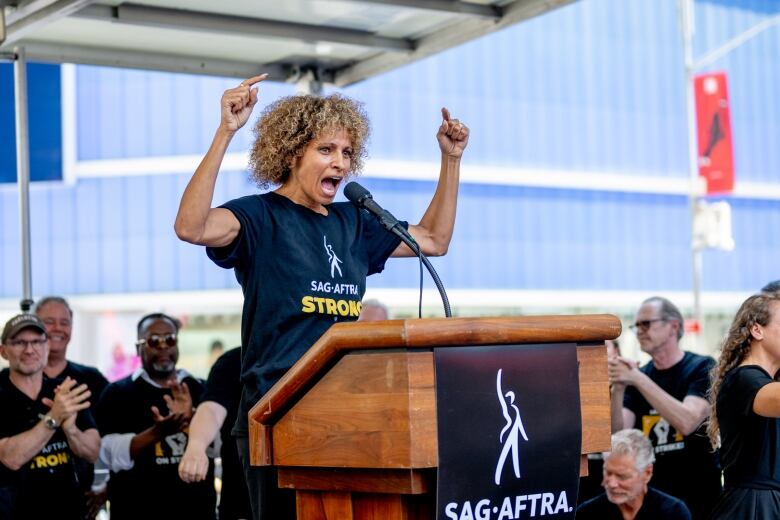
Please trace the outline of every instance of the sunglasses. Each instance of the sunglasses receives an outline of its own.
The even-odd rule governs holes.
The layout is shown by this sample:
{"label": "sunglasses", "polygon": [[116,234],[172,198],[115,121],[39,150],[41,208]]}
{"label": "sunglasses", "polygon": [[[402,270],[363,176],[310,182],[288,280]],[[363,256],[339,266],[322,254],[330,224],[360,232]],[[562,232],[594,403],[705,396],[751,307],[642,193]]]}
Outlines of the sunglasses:
{"label": "sunglasses", "polygon": [[629,328],[635,331],[640,330],[646,331],[651,327],[652,323],[660,321],[668,321],[664,318],[657,318],[654,319],[638,321],[632,325],[629,326]]}
{"label": "sunglasses", "polygon": [[154,334],[146,339],[139,339],[136,343],[137,346],[147,345],[151,348],[161,350],[173,347],[177,345],[177,338],[176,334],[168,334],[164,336]]}

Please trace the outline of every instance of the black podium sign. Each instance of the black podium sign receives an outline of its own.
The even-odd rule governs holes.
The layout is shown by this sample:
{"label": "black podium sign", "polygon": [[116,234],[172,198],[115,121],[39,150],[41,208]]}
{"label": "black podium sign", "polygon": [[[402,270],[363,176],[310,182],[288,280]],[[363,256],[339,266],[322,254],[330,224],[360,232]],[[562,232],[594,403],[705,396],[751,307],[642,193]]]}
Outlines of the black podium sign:
{"label": "black podium sign", "polygon": [[576,347],[573,343],[556,345],[488,346],[435,349],[438,440],[437,520],[510,520],[542,517],[556,519],[573,519],[577,497],[581,444],[581,418]]}

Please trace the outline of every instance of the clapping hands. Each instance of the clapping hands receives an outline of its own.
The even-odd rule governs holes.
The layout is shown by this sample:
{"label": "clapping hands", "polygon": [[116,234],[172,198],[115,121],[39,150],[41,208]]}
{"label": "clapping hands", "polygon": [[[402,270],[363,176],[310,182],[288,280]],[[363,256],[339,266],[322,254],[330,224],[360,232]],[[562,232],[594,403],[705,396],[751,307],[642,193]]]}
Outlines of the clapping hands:
{"label": "clapping hands", "polygon": [[86,384],[79,384],[68,376],[64,380],[55,390],[54,399],[46,398],[42,399],[43,404],[50,408],[48,415],[54,419],[59,424],[65,428],[73,427],[76,417],[79,411],[89,408],[90,404],[88,400],[91,394]]}
{"label": "clapping hands", "polygon": [[185,383],[180,383],[176,382],[171,384],[172,396],[163,395],[169,412],[165,417],[161,414],[159,408],[155,406],[151,407],[155,427],[163,437],[183,430],[188,426],[193,414],[192,399],[188,387]]}
{"label": "clapping hands", "polygon": [[620,385],[633,384],[634,379],[633,377],[638,371],[638,364],[636,361],[617,356],[608,360],[608,373],[610,385]]}

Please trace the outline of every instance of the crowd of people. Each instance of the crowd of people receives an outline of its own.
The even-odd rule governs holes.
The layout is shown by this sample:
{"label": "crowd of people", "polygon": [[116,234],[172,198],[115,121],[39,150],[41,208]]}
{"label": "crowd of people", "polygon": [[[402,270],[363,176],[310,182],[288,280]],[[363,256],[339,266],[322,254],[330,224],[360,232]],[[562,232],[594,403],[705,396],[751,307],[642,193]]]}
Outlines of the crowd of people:
{"label": "crowd of people", "polygon": [[[7,418],[0,427],[0,515],[14,519],[51,518],[53,506],[59,519],[91,519],[107,499],[112,519],[215,518],[214,456],[221,454],[223,473],[219,518],[294,519],[295,497],[277,487],[274,467],[254,467],[249,464],[248,411],[334,322],[387,318],[387,309],[375,302],[362,302],[368,275],[381,272],[390,257],[446,254],[454,231],[461,158],[469,141],[469,128],[443,108],[436,138],[442,162],[433,196],[418,225],[399,222],[391,235],[367,211],[334,199],[342,182],[361,171],[370,126],[360,103],[340,95],[287,97],[270,104],[258,118],[250,158],[250,172],[258,185],[275,189],[212,206],[215,185],[226,150],[237,131],[246,124],[257,101],[262,74],[225,91],[220,101],[221,119],[210,147],[183,193],[175,224],[178,238],[202,246],[215,265],[233,270],[244,294],[240,348],[225,351],[216,361],[205,383],[177,366],[180,321],[163,313],[148,314],[138,321],[136,349],[142,363],[130,375],[109,384],[97,370],[66,360],[73,314],[66,300],[56,297],[41,299],[33,313],[13,317],[3,328],[0,352],[10,366],[0,373],[0,402]],[[780,365],[780,287],[769,286],[743,304],[729,332],[719,361],[680,349],[684,318],[674,303],[662,297],[649,298],[640,305],[633,326],[642,349],[652,360],[643,366],[614,352],[609,359],[613,436],[612,451],[603,459],[602,484],[606,492],[580,504],[582,518],[709,518],[714,508],[715,518],[780,518],[780,397],[775,377]],[[105,492],[91,485],[95,464],[111,472]]]}
{"label": "crowd of people", "polygon": [[[175,317],[160,313],[147,314],[138,321],[136,348],[142,365],[130,375],[110,384],[97,368],[70,361],[66,356],[73,324],[73,313],[66,299],[57,296],[40,299],[33,313],[16,315],[4,325],[0,353],[10,366],[0,372],[0,406],[9,415],[0,430],[0,519],[62,518],[66,520],[95,518],[108,502],[112,519],[147,518],[242,519],[251,517],[250,501],[239,456],[230,432],[237,419],[241,394],[241,350],[238,346],[222,353],[215,361],[205,383],[178,366],[178,335],[181,324]],[[389,319],[387,307],[375,300],[365,300],[362,321]],[[283,490],[274,491],[266,480],[275,505],[294,512],[294,495]],[[96,467],[110,471],[108,485],[92,486]],[[165,490],[152,512],[143,498],[152,490]],[[221,461],[221,483],[218,507],[214,483],[215,457]],[[42,495],[57,511],[41,506]]]}
{"label": "crowd of people", "polygon": [[[138,321],[136,348],[142,364],[133,374],[109,384],[97,369],[66,359],[72,326],[72,311],[65,298],[42,298],[32,314],[15,315],[3,328],[0,352],[9,366],[0,373],[0,404],[7,413],[0,430],[0,518],[50,518],[52,512],[40,503],[42,494],[57,504],[57,518],[71,519],[93,518],[108,500],[112,518],[251,518],[252,508],[246,478],[231,431],[239,413],[241,392],[241,348],[230,348],[216,360],[205,383],[177,366],[179,320],[162,313],[147,314]],[[641,347],[651,358],[643,367],[621,355],[618,346],[610,341],[608,357],[614,431],[611,451],[590,461],[591,476],[581,484],[577,519],[780,519],[780,387],[774,377],[780,370],[780,283],[775,282],[743,302],[724,340],[719,361],[679,349],[684,323],[678,308],[666,298],[651,297],[640,304],[633,327]],[[277,489],[268,475],[261,475],[262,491],[275,513],[294,514],[295,502],[291,491]],[[362,320],[389,319],[386,306],[369,299]],[[111,471],[107,487],[92,487],[95,465]],[[214,457],[222,462],[222,484],[218,510],[214,481]],[[152,490],[164,490],[164,500],[156,501],[154,513],[140,497]],[[591,484],[599,481],[604,491]]]}
{"label": "crowd of people", "polygon": [[[776,381],[780,370],[780,280],[768,284],[744,302],[738,311],[723,342],[718,360],[681,350],[679,343],[684,331],[684,320],[678,308],[666,298],[654,297],[645,300],[638,309],[633,327],[642,349],[652,359],[643,366],[614,352],[608,354],[613,434],[611,452],[607,453],[600,472],[584,480],[577,518],[631,519],[658,518],[681,519],[780,519],[780,384]],[[600,477],[604,492],[600,494],[591,483]]]}

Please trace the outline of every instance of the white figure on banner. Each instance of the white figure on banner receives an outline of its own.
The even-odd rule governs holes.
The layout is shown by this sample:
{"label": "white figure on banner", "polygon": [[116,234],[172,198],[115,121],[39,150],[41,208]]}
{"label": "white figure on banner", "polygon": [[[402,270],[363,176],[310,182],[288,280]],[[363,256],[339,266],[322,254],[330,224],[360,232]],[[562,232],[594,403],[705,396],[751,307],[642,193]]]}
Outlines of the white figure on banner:
{"label": "white figure on banner", "polygon": [[[499,440],[504,444],[495,471],[495,484],[500,486],[501,473],[508,457],[511,451],[513,469],[516,478],[520,478],[519,455],[519,450],[520,434],[525,441],[529,441],[522,422],[519,410],[515,402],[515,394],[511,391],[504,393],[501,387],[502,368],[497,371],[496,388],[499,401],[506,424],[499,434]],[[509,407],[511,407],[514,413],[514,421],[509,412]]]}

